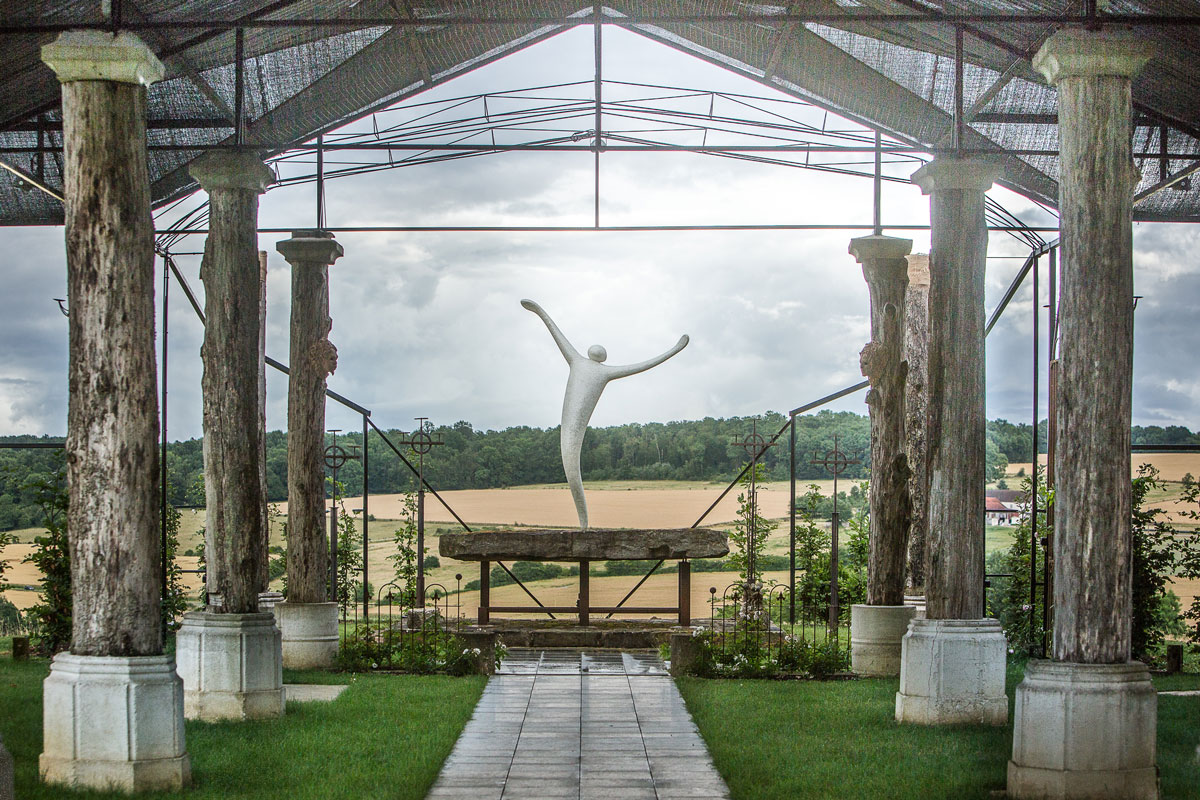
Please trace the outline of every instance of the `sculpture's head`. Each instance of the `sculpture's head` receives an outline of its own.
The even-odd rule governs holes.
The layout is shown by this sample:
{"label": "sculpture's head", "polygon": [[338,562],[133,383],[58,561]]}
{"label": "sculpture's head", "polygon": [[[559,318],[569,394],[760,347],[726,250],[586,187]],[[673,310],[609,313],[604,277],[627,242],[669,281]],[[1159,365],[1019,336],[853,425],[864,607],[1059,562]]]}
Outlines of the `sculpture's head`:
{"label": "sculpture's head", "polygon": [[607,358],[607,354],[606,350],[603,346],[596,344],[588,348],[588,356],[591,360],[603,363]]}

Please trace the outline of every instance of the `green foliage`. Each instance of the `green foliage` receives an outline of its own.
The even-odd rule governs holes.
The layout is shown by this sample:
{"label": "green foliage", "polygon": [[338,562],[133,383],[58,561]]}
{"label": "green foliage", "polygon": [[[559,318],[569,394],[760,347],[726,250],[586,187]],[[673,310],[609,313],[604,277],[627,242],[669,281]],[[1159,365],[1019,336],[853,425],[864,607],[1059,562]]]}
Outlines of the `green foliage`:
{"label": "green foliage", "polygon": [[731,552],[727,560],[730,565],[737,570],[742,581],[760,582],[762,572],[761,558],[764,553],[770,533],[778,526],[777,522],[769,520],[758,513],[757,499],[752,489],[752,480],[758,482],[765,480],[766,466],[757,462],[740,480],[742,491],[738,496],[738,509],[733,530],[729,534]]}
{"label": "green foliage", "polygon": [[12,636],[24,634],[26,627],[25,620],[19,609],[10,601],[6,598],[0,596],[0,636]]}
{"label": "green foliage", "polygon": [[[399,632],[389,625],[361,625],[342,641],[338,656],[338,666],[349,671],[371,671],[383,669],[419,674],[443,673],[458,676],[478,673],[479,650],[466,647],[463,640],[441,623],[440,618],[431,617],[420,631]],[[498,667],[508,651],[501,645],[497,645],[494,666]]]}
{"label": "green foliage", "polygon": [[826,679],[850,667],[850,652],[835,640],[817,642],[801,637],[780,635],[768,637],[763,629],[749,626],[730,633],[718,634],[702,629],[693,629],[693,641],[697,644],[696,657],[688,674],[698,677],[717,678],[768,678],[784,675]]}
{"label": "green foliage", "polygon": [[1161,508],[1147,508],[1145,502],[1149,491],[1165,488],[1156,469],[1144,464],[1139,468],[1138,475],[1132,482],[1132,603],[1131,644],[1132,658],[1149,662],[1162,643],[1165,633],[1162,606],[1167,584],[1174,573],[1178,557],[1175,547],[1176,531]]}
{"label": "green foliage", "polygon": [[344,486],[339,482],[333,487],[334,501],[338,506],[337,528],[337,590],[335,599],[338,604],[341,616],[346,617],[351,604],[362,595],[362,538],[351,514],[347,513],[343,499]]}
{"label": "green foliage", "polygon": [[[817,484],[811,484],[803,495],[797,498],[796,546],[797,558],[797,605],[824,616],[828,613],[831,594],[831,553],[832,533],[817,522],[822,497]],[[839,517],[846,520],[844,526],[840,528],[838,575],[838,603],[840,610],[865,600],[869,529],[869,519],[864,505],[856,508],[845,518],[839,505]],[[863,483],[863,496],[866,497],[866,482]]]}
{"label": "green foliage", "polygon": [[38,568],[43,576],[38,594],[39,601],[26,612],[26,620],[37,640],[36,648],[39,653],[51,655],[67,648],[70,644],[72,629],[72,604],[70,551],[67,530],[68,491],[66,487],[65,464],[61,451],[58,455],[58,465],[50,475],[34,475],[22,489],[32,495],[42,512],[45,533],[34,540],[35,548],[26,560]]}
{"label": "green foliage", "polygon": [[282,514],[278,506],[272,503],[268,505],[268,528],[278,526],[280,530],[282,545],[268,546],[268,581],[271,582],[281,578],[281,592],[286,598],[287,590],[287,567],[288,527],[287,516]]}
{"label": "green foliage", "polygon": [[441,566],[439,557],[435,555],[427,555],[424,559],[423,563],[426,571],[439,568]]}
{"label": "green foliage", "polygon": [[4,579],[4,575],[9,566],[7,560],[3,558],[3,552],[5,547],[10,544],[16,543],[17,538],[14,534],[6,532],[0,532],[0,592],[4,589],[6,585]]}
{"label": "green foliage", "polygon": [[176,559],[181,514],[173,505],[167,504],[165,536],[166,546],[166,584],[161,609],[163,624],[167,630],[176,630],[179,626],[179,618],[187,609],[186,590],[183,583],[183,572]]}
{"label": "green foliage", "polygon": [[[1044,634],[1042,592],[1037,592],[1031,603],[1030,575],[1031,541],[1031,518],[1026,514],[1020,520],[1014,532],[1013,543],[1007,551],[994,553],[988,558],[987,573],[1012,574],[1011,578],[994,579],[987,595],[990,613],[1000,620],[1012,650],[1023,653],[1040,652]],[[1036,474],[1038,481],[1038,503],[1037,526],[1039,538],[1052,536],[1048,514],[1053,498],[1053,491],[1046,488],[1045,467],[1038,465]],[[1023,504],[1028,508],[1032,494],[1033,479],[1027,476],[1022,482]],[[1038,569],[1040,573],[1042,565],[1039,551]]]}
{"label": "green foliage", "polygon": [[393,563],[393,581],[397,589],[393,594],[393,601],[405,608],[412,608],[416,603],[417,563],[416,543],[417,531],[417,499],[415,493],[409,492],[404,495],[400,525],[394,530],[393,539],[396,551],[387,558]]}

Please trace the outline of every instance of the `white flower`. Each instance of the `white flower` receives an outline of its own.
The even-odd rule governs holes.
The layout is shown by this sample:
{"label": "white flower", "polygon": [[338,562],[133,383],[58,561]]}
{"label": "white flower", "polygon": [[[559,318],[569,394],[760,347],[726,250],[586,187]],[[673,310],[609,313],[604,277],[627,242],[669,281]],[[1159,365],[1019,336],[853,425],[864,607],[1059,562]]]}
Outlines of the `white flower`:
{"label": "white flower", "polygon": [[1031,609],[1031,605],[1029,604],[1023,604],[1022,606],[1022,610],[1023,612],[1027,612]]}

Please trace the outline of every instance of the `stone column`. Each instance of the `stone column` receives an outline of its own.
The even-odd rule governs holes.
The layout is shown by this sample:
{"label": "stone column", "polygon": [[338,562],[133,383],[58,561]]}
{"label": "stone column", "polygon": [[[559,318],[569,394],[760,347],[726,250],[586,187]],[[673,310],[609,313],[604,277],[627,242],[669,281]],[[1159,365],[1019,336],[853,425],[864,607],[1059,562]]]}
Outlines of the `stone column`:
{"label": "stone column", "polygon": [[872,385],[867,397],[871,423],[871,478],[869,490],[870,524],[866,603],[851,606],[851,655],[853,671],[866,676],[899,675],[901,642],[916,608],[904,605],[906,550],[911,504],[908,488],[909,472],[905,447],[904,393],[907,367],[902,358],[905,294],[911,240],[882,236],[868,236],[851,240],[849,251],[861,265],[870,291],[871,340],[860,354],[861,369]]}
{"label": "stone column", "polygon": [[984,361],[984,278],[987,243],[983,196],[1000,172],[997,166],[982,160],[940,157],[920,168],[911,178],[931,199],[930,322],[928,434],[929,458],[929,527],[926,557],[926,619],[913,619],[903,640],[900,689],[897,695],[896,720],[924,724],[968,723],[1004,724],[1007,720],[1008,702],[1005,693],[1006,640],[997,620],[983,619],[985,454]]}
{"label": "stone column", "polygon": [[288,399],[288,600],[275,606],[275,614],[283,635],[283,664],[291,669],[332,666],[337,653],[337,605],[328,599],[329,554],[324,525],[325,489],[323,459],[326,378],[336,369],[337,350],[327,338],[332,326],[328,308],[328,267],[345,252],[327,231],[297,230],[290,239],[278,242],[277,249],[291,265],[292,289],[289,392]]}
{"label": "stone column", "polygon": [[260,349],[263,306],[261,272],[257,241],[258,197],[275,178],[256,153],[215,151],[199,157],[189,169],[209,196],[210,219],[200,276],[205,286],[205,323],[202,382],[205,480],[207,517],[205,532],[207,610],[185,614],[177,639],[178,672],[184,683],[186,717],[209,720],[275,717],[284,715],[280,635],[272,614],[258,612],[259,593],[264,590],[267,558],[266,498],[262,479],[265,431],[261,415],[262,364]]}
{"label": "stone column", "polygon": [[44,749],[39,761],[42,778],[50,784],[131,790],[176,789],[189,782],[190,764],[183,737],[182,688],[172,655],[164,655],[160,621],[158,419],[154,338],[154,257],[145,127],[146,86],[162,78],[163,66],[137,36],[72,30],[42,48],[42,58],[62,82],[68,296],[71,306],[67,461],[70,508],[68,516],[73,588],[72,649],[55,657],[44,687]]}
{"label": "stone column", "polygon": [[1151,57],[1153,49],[1133,32],[1066,30],[1053,34],[1032,62],[1058,90],[1060,147],[1060,209],[1063,264],[1060,314],[1061,342],[1055,474],[1055,619],[1052,661],[1031,661],[1017,693],[1013,753],[1008,772],[1008,796],[1015,798],[1156,798],[1156,695],[1145,666],[1130,659],[1131,589],[1130,583],[1131,491],[1129,472],[1133,339],[1132,202],[1138,175],[1131,156],[1131,79]]}
{"label": "stone column", "polygon": [[929,258],[926,253],[908,256],[908,288],[905,295],[905,320],[903,357],[908,366],[905,393],[905,424],[906,450],[911,474],[909,488],[912,506],[912,518],[909,530],[908,574],[911,588],[923,597],[925,581],[925,553],[928,534],[928,473],[927,440],[929,314]]}

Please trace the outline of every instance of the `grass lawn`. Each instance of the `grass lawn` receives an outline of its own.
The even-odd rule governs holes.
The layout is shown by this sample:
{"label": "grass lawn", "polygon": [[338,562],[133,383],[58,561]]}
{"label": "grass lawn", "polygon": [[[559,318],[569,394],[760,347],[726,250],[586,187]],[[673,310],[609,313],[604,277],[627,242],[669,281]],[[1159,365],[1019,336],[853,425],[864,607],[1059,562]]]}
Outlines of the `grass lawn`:
{"label": "grass lawn", "polygon": [[[1004,789],[1012,744],[1012,727],[961,726],[941,727],[899,726],[893,719],[898,679],[829,682],[686,679],[676,681],[734,800],[782,800],[850,798],[933,800],[943,798],[988,798],[991,791]],[[1162,797],[1171,800],[1200,799],[1200,786],[1194,778],[1200,735],[1193,724],[1200,712],[1200,697],[1162,696],[1159,700],[1158,763],[1161,771]],[[1192,688],[1196,676],[1166,679],[1160,688]],[[1008,686],[1010,699],[1022,673],[1019,668],[1010,668]]]}
{"label": "grass lawn", "polygon": [[[191,758],[193,786],[183,794],[145,794],[138,797],[185,797],[190,800],[238,798],[284,798],[288,800],[317,800],[379,798],[423,799],[476,704],[486,681],[481,677],[358,675],[313,672],[285,673],[285,682],[350,683],[350,688],[333,703],[289,703],[286,716],[277,720],[236,723],[186,722],[186,741]],[[39,783],[36,765],[42,742],[42,683],[50,667],[45,659],[21,663],[0,659],[0,732],[16,763],[15,796],[27,800],[70,797],[115,798],[127,795],[89,792],[71,793]]]}

